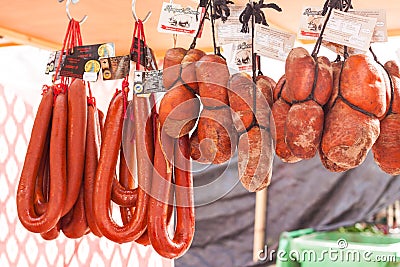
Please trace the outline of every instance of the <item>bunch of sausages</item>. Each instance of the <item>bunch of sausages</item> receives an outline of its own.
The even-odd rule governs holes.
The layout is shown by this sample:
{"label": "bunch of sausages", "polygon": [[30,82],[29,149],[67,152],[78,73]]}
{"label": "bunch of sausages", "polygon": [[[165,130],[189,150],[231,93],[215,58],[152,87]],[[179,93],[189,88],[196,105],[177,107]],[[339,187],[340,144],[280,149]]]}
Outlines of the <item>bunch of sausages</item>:
{"label": "bunch of sausages", "polygon": [[274,90],[274,103],[272,108],[276,129],[276,153],[283,161],[292,163],[311,158],[318,152],[323,165],[329,170],[335,172],[342,172],[359,166],[365,159],[371,148],[376,162],[384,172],[394,175],[400,174],[400,139],[396,133],[399,128],[398,111],[397,103],[399,98],[399,67],[392,61],[387,62],[384,66],[377,61],[365,55],[353,55],[342,61],[332,63],[325,57],[312,57],[304,48],[295,48],[289,53],[286,63],[285,75],[281,78]]}
{"label": "bunch of sausages", "polygon": [[[190,246],[194,233],[194,216],[193,193],[190,159],[190,146],[188,134],[174,139],[165,134],[161,129],[153,97],[141,97],[134,95],[132,100],[128,100],[129,87],[117,91],[111,100],[105,120],[103,114],[96,108],[94,98],[87,98],[85,84],[80,80],[74,80],[70,87],[60,90],[55,86],[45,89],[34,124],[17,192],[17,206],[19,218],[25,228],[32,232],[40,233],[44,239],[51,240],[57,238],[61,230],[68,238],[79,238],[90,232],[99,237],[104,236],[117,243],[136,242],[143,245],[152,245],[159,254],[167,258],[175,258],[181,256]],[[174,193],[177,218],[174,239],[169,237],[170,223],[174,206]],[[119,206],[121,224],[113,217],[112,206]]]}
{"label": "bunch of sausages", "polygon": [[75,80],[68,89],[64,86],[54,86],[46,88],[43,92],[43,96],[35,119],[29,144],[17,192],[17,206],[19,219],[26,229],[32,232],[40,233],[44,239],[56,239],[61,229],[69,238],[79,238],[88,232],[85,209],[85,193],[87,187],[83,180],[90,179],[90,161],[86,158],[91,155],[86,154],[86,147],[91,140],[92,131],[99,132],[99,128],[88,129],[93,125],[99,124],[102,114],[95,109],[93,104],[88,106],[85,84],[79,80]]}
{"label": "bunch of sausages", "polygon": [[175,48],[167,51],[164,60],[163,82],[166,89],[168,90],[160,104],[160,125],[171,138],[178,138],[192,132],[190,139],[191,153],[192,160],[202,163],[222,164],[230,160],[238,147],[239,163],[238,167],[240,179],[245,188],[252,192],[262,190],[269,184],[272,171],[272,161],[274,155],[271,130],[272,118],[269,105],[272,105],[272,90],[275,86],[275,81],[265,76],[259,76],[256,86],[249,75],[241,73],[231,75],[225,60],[217,55],[208,55],[197,49],[186,50],[181,48]]}

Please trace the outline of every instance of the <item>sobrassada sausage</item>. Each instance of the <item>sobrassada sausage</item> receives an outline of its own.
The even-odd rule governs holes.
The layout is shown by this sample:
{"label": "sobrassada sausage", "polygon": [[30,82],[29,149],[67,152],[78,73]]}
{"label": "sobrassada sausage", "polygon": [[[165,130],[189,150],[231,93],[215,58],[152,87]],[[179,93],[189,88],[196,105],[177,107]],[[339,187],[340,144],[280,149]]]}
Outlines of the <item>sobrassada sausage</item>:
{"label": "sobrassada sausage", "polygon": [[[21,222],[26,229],[32,232],[40,233],[47,232],[54,228],[60,219],[66,192],[66,133],[67,111],[67,100],[65,94],[59,94],[55,100],[53,109],[53,90],[48,90],[43,96],[35,119],[29,144],[20,180],[17,191],[17,206],[18,216]],[[48,207],[43,215],[36,215],[34,207],[34,197],[35,185],[48,131],[51,124],[50,149],[51,160],[50,163],[50,179],[48,203]]]}
{"label": "sobrassada sausage", "polygon": [[322,108],[328,101],[332,93],[333,83],[332,69],[330,61],[325,57],[319,57],[315,59],[303,48],[293,48],[287,58],[285,68],[286,82],[288,86],[288,97],[293,99],[291,107],[288,114],[285,126],[285,141],[294,156],[303,159],[309,159],[315,156],[319,147],[323,129],[324,121],[324,113]]}
{"label": "sobrassada sausage", "polygon": [[380,134],[372,149],[375,161],[382,170],[391,175],[400,175],[400,135],[398,134],[400,131],[400,73],[398,65],[394,61],[390,61],[385,64],[385,68],[390,75],[392,88],[392,100],[390,103],[388,112],[385,118],[380,123]]}
{"label": "sobrassada sausage", "polygon": [[164,86],[168,91],[164,96],[160,103],[159,117],[161,124],[165,129],[166,133],[173,137],[179,137],[187,134],[193,129],[199,114],[200,104],[199,100],[195,94],[198,92],[198,85],[196,80],[195,63],[206,54],[202,51],[195,49],[187,51],[181,48],[175,48],[168,50],[164,58],[164,65],[163,80]]}
{"label": "sobrassada sausage", "polygon": [[[333,80],[334,84],[333,89],[331,96],[331,97],[328,102],[324,107],[324,111],[325,115],[329,113],[333,106],[339,93],[339,81],[342,64],[342,62],[335,62],[332,64],[333,76]],[[338,165],[325,156],[325,155],[322,150],[322,146],[320,144],[319,149],[319,153],[320,159],[324,167],[328,170],[332,172],[343,172],[348,170],[349,169]],[[325,117],[325,121],[326,119],[326,115]]]}
{"label": "sobrassada sausage", "polygon": [[286,77],[282,76],[278,82],[274,90],[274,99],[275,101],[272,107],[272,112],[274,120],[275,130],[275,150],[276,154],[283,162],[294,163],[300,161],[301,159],[293,155],[293,154],[287,145],[285,139],[285,127],[287,119],[288,114],[291,107],[290,100],[287,96],[287,88]]}
{"label": "sobrassada sausage", "polygon": [[198,138],[200,143],[204,143],[205,150],[203,154],[206,160],[215,164],[220,164],[229,160],[235,151],[237,141],[237,135],[233,125],[230,112],[227,88],[229,77],[229,71],[225,60],[216,55],[204,55],[196,64],[196,73],[199,84],[199,92],[204,109],[201,113],[198,123]]}
{"label": "sobrassada sausage", "polygon": [[68,90],[68,119],[67,142],[67,170],[68,168],[67,176],[67,197],[64,204],[63,215],[70,211],[77,199],[80,191],[84,170],[85,156],[86,138],[87,116],[87,100],[85,84],[82,80],[75,79],[71,84]]}
{"label": "sobrassada sausage", "polygon": [[354,168],[361,164],[365,159],[368,152],[377,139],[380,133],[380,124],[378,118],[384,115],[387,110],[387,91],[385,79],[378,70],[379,66],[365,55],[355,55],[349,57],[345,62],[339,80],[339,86],[338,95],[326,117],[325,128],[321,144],[323,154],[332,162],[342,168],[349,169]]}
{"label": "sobrassada sausage", "polygon": [[262,190],[269,185],[272,173],[272,166],[274,154],[274,148],[272,144],[272,139],[270,125],[271,112],[269,106],[268,98],[272,100],[272,84],[265,84],[254,85],[251,77],[245,73],[239,73],[231,76],[228,86],[228,93],[230,105],[232,109],[232,116],[235,127],[240,135],[238,146],[238,161],[239,177],[244,187],[251,192]]}

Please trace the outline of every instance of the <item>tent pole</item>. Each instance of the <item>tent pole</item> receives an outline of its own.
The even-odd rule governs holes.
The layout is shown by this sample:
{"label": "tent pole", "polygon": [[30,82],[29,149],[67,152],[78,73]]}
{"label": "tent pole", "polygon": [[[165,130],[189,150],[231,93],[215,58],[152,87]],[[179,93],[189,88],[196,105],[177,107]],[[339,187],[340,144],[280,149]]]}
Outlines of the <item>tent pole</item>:
{"label": "tent pole", "polygon": [[254,232],[253,253],[253,261],[257,263],[260,259],[260,257],[266,258],[268,251],[265,251],[266,224],[267,202],[267,188],[256,193],[255,216]]}

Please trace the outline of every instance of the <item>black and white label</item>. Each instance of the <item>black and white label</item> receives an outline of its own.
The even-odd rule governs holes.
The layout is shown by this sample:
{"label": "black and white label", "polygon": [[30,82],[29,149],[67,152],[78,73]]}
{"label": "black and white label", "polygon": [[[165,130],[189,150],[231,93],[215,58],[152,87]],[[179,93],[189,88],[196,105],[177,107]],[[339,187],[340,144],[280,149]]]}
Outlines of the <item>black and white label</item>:
{"label": "black and white label", "polygon": [[146,94],[155,93],[166,92],[166,90],[163,86],[162,76],[163,72],[162,70],[156,70],[152,71],[135,71],[134,78],[134,82],[133,89],[135,94]]}

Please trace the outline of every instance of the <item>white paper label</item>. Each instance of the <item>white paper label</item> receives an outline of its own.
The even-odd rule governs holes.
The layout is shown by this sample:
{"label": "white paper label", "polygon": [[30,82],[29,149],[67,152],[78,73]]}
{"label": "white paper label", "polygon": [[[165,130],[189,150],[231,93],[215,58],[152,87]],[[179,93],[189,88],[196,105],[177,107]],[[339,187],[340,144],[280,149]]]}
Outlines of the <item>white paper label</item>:
{"label": "white paper label", "polygon": [[344,45],[358,49],[363,51],[367,51],[369,49],[373,33],[377,20],[376,18],[369,18],[335,10],[333,10],[330,18],[328,22],[323,36],[324,40],[339,44]]}
{"label": "white paper label", "polygon": [[165,2],[164,1],[160,15],[158,26],[158,31],[163,33],[182,34],[186,34],[190,35],[195,36],[198,30],[201,19],[201,14],[195,9],[189,6],[187,7],[180,6],[182,5]]}
{"label": "white paper label", "polygon": [[[326,16],[322,16],[322,9],[319,7],[308,6],[303,8],[298,35],[298,39],[309,40],[314,40],[318,38],[322,28]],[[372,38],[372,42],[387,42],[387,32],[386,11],[382,9],[378,10],[368,9],[363,9],[355,10],[351,9],[347,11],[349,13],[365,17],[373,18],[377,19],[374,29],[373,37]],[[345,28],[344,30],[351,30],[351,28]]]}
{"label": "white paper label", "polygon": [[285,61],[290,51],[293,47],[295,42],[296,37],[295,34],[288,33],[280,30],[271,28],[265,25],[257,24],[255,30],[255,52],[260,55],[263,56],[283,61]]}
{"label": "white paper label", "polygon": [[89,82],[96,82],[98,78],[98,73],[96,72],[84,72],[83,76],[83,80]]}
{"label": "white paper label", "polygon": [[362,9],[358,10],[349,10],[348,13],[350,13],[361,16],[373,18],[376,18],[377,20],[374,30],[373,36],[372,38],[372,42],[387,42],[388,40],[387,28],[386,15],[386,11],[381,9],[382,10],[377,10]]}
{"label": "white paper label", "polygon": [[227,20],[223,23],[220,19],[216,21],[216,33],[217,45],[220,46],[227,44],[238,42],[249,41],[251,40],[251,23],[249,23],[249,29],[250,27],[249,33],[241,33],[242,25],[239,20],[239,17],[245,8],[245,6],[230,6],[230,15]]}
{"label": "white paper label", "polygon": [[252,46],[251,41],[245,42],[247,41],[245,41],[240,43],[238,42],[233,44],[233,47],[231,51],[232,53],[229,58],[231,59],[228,65],[231,68],[240,71],[251,71],[252,69]]}
{"label": "white paper label", "polygon": [[326,17],[322,16],[322,11],[321,7],[316,7],[308,6],[303,8],[303,11],[301,17],[299,29],[297,37],[298,37],[298,39],[308,40],[312,40],[317,39],[321,31],[325,18]]}
{"label": "white paper label", "polygon": [[398,57],[398,62],[400,62],[400,50],[399,48],[396,52]]}

